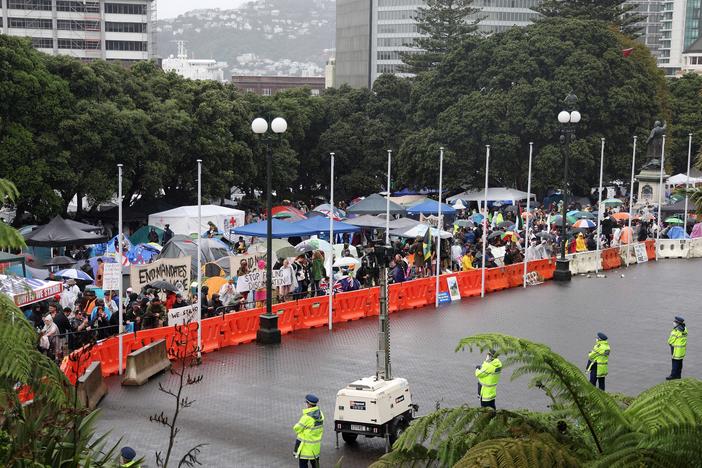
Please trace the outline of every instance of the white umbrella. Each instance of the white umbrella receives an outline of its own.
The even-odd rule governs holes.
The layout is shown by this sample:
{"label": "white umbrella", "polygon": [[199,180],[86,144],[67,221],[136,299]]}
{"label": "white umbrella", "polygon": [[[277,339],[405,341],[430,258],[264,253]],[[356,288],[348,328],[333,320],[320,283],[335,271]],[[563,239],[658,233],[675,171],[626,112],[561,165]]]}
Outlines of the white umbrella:
{"label": "white umbrella", "polygon": [[343,257],[338,259],[334,262],[332,266],[337,268],[344,267],[348,267],[352,266],[356,268],[360,267],[361,262],[357,259],[352,257]]}

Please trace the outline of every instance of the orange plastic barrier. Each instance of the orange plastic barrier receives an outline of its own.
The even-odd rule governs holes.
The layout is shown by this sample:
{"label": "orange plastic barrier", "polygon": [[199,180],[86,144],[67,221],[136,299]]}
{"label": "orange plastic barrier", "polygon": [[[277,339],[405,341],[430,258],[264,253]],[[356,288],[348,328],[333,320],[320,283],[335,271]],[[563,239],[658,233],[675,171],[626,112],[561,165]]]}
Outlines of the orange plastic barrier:
{"label": "orange plastic barrier", "polygon": [[607,270],[621,267],[621,259],[618,248],[608,248],[610,249],[605,249],[601,252],[603,269]]}
{"label": "orange plastic barrier", "polygon": [[319,296],[306,299],[302,299],[297,302],[298,306],[299,321],[295,325],[295,330],[300,329],[305,329],[323,326],[328,324],[328,316],[329,312],[328,305],[329,296]]}
{"label": "orange plastic barrier", "polygon": [[646,250],[647,254],[648,260],[655,260],[656,258],[656,244],[654,239],[650,239],[645,241]]}
{"label": "orange plastic barrier", "polygon": [[334,322],[339,322],[355,320],[362,318],[368,315],[370,308],[369,300],[370,296],[365,290],[354,291],[336,294],[333,298],[333,316]]}
{"label": "orange plastic barrier", "polygon": [[485,279],[485,292],[491,292],[509,288],[509,283],[507,275],[505,272],[503,267],[498,267],[496,268],[490,268],[486,270]]}
{"label": "orange plastic barrier", "polygon": [[482,282],[481,270],[476,269],[458,273],[456,276],[462,298],[463,297],[469,297],[478,296],[481,294]]}

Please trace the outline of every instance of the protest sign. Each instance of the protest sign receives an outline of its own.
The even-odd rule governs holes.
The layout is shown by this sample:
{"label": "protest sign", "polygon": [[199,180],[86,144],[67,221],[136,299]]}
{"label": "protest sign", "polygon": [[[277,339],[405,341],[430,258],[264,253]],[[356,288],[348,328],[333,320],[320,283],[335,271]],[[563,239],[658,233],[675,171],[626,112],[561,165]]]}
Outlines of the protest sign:
{"label": "protest sign", "polygon": [[[266,272],[263,270],[255,270],[255,271],[246,275],[240,276],[237,279],[237,286],[236,291],[240,293],[258,289],[265,287],[266,279]],[[275,288],[292,284],[292,278],[290,273],[290,269],[285,269],[281,270],[273,270],[272,285]]]}
{"label": "protest sign", "polygon": [[119,289],[122,278],[122,274],[121,265],[117,263],[104,263],[103,282],[102,289],[108,291],[116,291]]}
{"label": "protest sign", "polygon": [[141,291],[145,286],[156,281],[165,281],[174,285],[180,291],[186,291],[190,280],[191,260],[191,256],[183,256],[185,257],[159,259],[149,264],[143,265],[132,265],[130,272],[130,284],[135,292]]}
{"label": "protest sign", "polygon": [[198,316],[197,313],[197,306],[191,305],[189,306],[181,307],[168,310],[168,326],[179,325],[185,324],[185,323],[197,321]]}

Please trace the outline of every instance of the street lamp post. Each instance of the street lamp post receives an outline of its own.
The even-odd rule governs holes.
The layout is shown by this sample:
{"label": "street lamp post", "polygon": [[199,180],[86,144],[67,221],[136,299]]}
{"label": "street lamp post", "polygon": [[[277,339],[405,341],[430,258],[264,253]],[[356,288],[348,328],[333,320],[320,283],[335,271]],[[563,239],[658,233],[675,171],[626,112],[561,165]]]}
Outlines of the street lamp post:
{"label": "street lamp post", "polygon": [[567,218],[568,192],[568,170],[570,151],[570,146],[575,137],[575,125],[581,121],[581,115],[578,111],[574,109],[577,102],[577,96],[571,92],[564,100],[567,110],[561,111],[558,115],[558,120],[561,125],[561,129],[560,142],[563,149],[564,157],[564,178],[563,183],[562,218],[561,251],[561,257],[557,261],[553,279],[556,281],[570,281],[571,277],[571,273],[569,267],[569,262],[566,258]]}
{"label": "street lamp post", "polygon": [[[281,341],[281,333],[278,327],[278,317],[272,311],[272,195],[272,155],[270,142],[270,138],[265,138],[266,147],[267,153],[266,157],[267,197],[266,203],[267,237],[266,282],[266,313],[259,316],[259,320],[260,324],[256,339],[258,344],[279,344]],[[251,127],[253,132],[260,135],[265,134],[268,130],[268,122],[264,119],[259,117],[253,120]],[[287,122],[282,117],[278,117],[272,120],[270,127],[273,132],[277,134],[283,134],[287,129]]]}

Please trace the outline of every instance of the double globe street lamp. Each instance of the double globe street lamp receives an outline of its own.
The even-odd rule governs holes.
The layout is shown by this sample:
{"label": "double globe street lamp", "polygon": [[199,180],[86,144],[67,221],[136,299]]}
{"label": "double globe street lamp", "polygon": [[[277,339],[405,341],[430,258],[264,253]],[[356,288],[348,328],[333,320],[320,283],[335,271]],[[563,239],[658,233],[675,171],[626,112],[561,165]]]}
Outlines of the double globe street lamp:
{"label": "double globe street lamp", "polygon": [[[266,207],[267,232],[266,267],[266,313],[259,316],[259,322],[260,324],[256,339],[258,344],[277,344],[281,342],[281,333],[278,327],[278,317],[272,311],[272,195],[272,157],[270,137],[266,137],[265,140],[267,154],[266,159],[267,194]],[[251,127],[252,131],[256,134],[262,135],[267,133],[269,126],[267,120],[259,117],[253,120]],[[285,119],[278,117],[272,120],[270,127],[273,133],[280,134],[284,133],[287,129],[287,123]]]}
{"label": "double globe street lamp", "polygon": [[553,279],[556,281],[570,281],[571,277],[571,272],[569,268],[569,262],[566,256],[567,230],[568,186],[568,172],[570,152],[570,145],[575,139],[575,126],[580,122],[581,118],[580,112],[574,109],[577,103],[577,96],[570,92],[564,101],[566,105],[566,110],[562,110],[558,115],[558,120],[561,125],[561,130],[560,141],[564,155],[564,172],[562,206],[561,257],[557,261]]}

